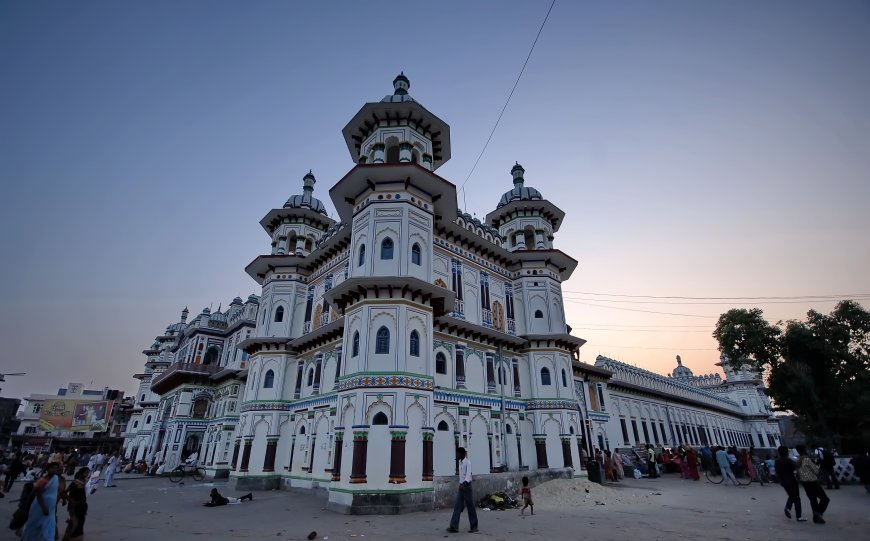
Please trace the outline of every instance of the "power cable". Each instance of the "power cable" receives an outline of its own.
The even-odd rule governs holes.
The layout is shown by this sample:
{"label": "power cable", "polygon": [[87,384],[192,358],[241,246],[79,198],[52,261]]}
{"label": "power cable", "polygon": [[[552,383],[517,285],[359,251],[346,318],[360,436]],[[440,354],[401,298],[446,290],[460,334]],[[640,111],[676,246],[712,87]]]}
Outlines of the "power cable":
{"label": "power cable", "polygon": [[566,296],[565,299],[600,302],[640,304],[673,305],[741,305],[739,306],[754,305],[783,304],[797,304],[818,303],[835,302],[843,299],[815,299],[793,300],[750,301],[748,302],[734,300],[728,301],[695,301],[643,300],[608,299],[577,297]]}
{"label": "power cable", "polygon": [[849,299],[859,297],[870,297],[870,293],[835,294],[831,295],[813,295],[791,296],[781,296],[715,297],[689,296],[672,296],[640,295],[577,291],[563,290],[563,293],[586,295],[616,297],[659,299],[707,300],[786,300],[809,299],[825,299],[836,300]]}
{"label": "power cable", "polygon": [[465,186],[471,177],[488,146],[498,126],[515,91],[533,52],[544,27],[554,6],[556,0],[553,0],[539,29],[517,78],[497,119],[484,145],[473,166],[465,180],[460,187],[463,192],[463,203],[467,209],[465,197]]}
{"label": "power cable", "polygon": [[568,299],[565,299],[566,302],[601,308],[637,312],[667,315],[686,317],[716,319],[720,316],[675,313],[656,311],[619,307],[596,304]]}
{"label": "power cable", "polygon": [[654,347],[632,346],[606,345],[594,344],[595,347],[604,348],[640,349],[655,350],[680,351],[719,351],[715,348],[694,348],[672,347]]}

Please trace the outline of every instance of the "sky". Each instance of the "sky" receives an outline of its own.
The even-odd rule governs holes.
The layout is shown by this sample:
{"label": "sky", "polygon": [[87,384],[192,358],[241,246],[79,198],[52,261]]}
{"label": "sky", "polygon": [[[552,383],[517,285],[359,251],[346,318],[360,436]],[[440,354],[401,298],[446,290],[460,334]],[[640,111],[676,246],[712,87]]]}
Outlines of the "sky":
{"label": "sky", "polygon": [[567,213],[553,244],[580,262],[565,285],[567,318],[576,335],[588,340],[579,357],[590,363],[599,353],[659,372],[671,371],[677,354],[696,374],[713,372],[719,355],[711,333],[719,314],[734,306],[759,306],[770,320],[802,318],[810,308],[830,312],[835,301],[744,304],[730,298],[717,304],[665,304],[663,299],[607,296],[751,297],[865,294],[870,294],[870,178],[870,3],[845,1],[603,2],[558,0],[493,139],[472,175],[468,176],[508,96],[547,10],[550,1],[405,3],[225,2],[18,2],[0,1],[0,238],[0,373],[27,372],[0,384],[2,397],[51,392],[71,381],[132,391],[145,358],[141,353],[187,305],[193,314],[260,291],[242,269],[259,254],[270,253],[269,238],[257,222],[301,188],[301,177],[311,168],[319,180],[314,192],[336,216],[327,190],[354,165],[340,131],[362,105],[392,92],[391,80],[402,70],[411,80],[410,94],[451,126],[452,157],[437,173],[466,189],[466,209],[481,218],[494,209],[501,193],[511,188],[510,169],[517,160],[526,168],[525,180]]}

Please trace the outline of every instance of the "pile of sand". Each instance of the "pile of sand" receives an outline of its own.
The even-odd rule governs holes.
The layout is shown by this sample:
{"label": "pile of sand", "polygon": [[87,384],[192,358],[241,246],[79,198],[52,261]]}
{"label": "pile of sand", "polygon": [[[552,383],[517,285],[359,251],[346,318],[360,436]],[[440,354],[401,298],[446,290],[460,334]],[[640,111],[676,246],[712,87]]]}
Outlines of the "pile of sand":
{"label": "pile of sand", "polygon": [[585,478],[576,478],[572,479],[556,479],[540,484],[532,489],[534,504],[553,508],[587,506],[640,503],[650,501],[661,496],[655,493],[626,488],[616,490],[589,481]]}

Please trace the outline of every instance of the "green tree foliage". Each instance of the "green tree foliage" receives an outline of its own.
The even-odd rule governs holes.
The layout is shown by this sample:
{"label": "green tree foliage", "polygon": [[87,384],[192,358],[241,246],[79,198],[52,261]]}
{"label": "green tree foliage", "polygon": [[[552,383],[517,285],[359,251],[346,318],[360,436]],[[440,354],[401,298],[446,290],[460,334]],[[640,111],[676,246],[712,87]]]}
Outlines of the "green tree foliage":
{"label": "green tree foliage", "polygon": [[736,365],[749,365],[768,375],[767,390],[778,411],[790,411],[796,415],[799,428],[814,442],[837,447],[848,453],[870,449],[870,336],[870,313],[855,301],[841,301],[829,315],[810,310],[805,321],[780,322],[775,325],[765,321],[761,309],[732,309],[720,316],[713,336],[718,342],[721,350]]}

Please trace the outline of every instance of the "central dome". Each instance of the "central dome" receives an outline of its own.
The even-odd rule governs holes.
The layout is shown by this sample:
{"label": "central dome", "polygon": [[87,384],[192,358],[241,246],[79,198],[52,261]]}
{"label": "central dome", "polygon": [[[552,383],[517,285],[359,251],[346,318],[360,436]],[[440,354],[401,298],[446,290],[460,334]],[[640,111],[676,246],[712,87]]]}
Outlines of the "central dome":
{"label": "central dome", "polygon": [[532,187],[525,187],[523,175],[525,169],[517,162],[511,171],[514,183],[514,188],[504,193],[496,208],[500,208],[513,201],[530,200],[543,200],[541,193],[536,189]]}
{"label": "central dome", "polygon": [[320,200],[313,196],[313,188],[316,180],[311,171],[303,177],[303,194],[294,195],[289,198],[282,208],[306,208],[324,215],[328,214],[324,205]]}

